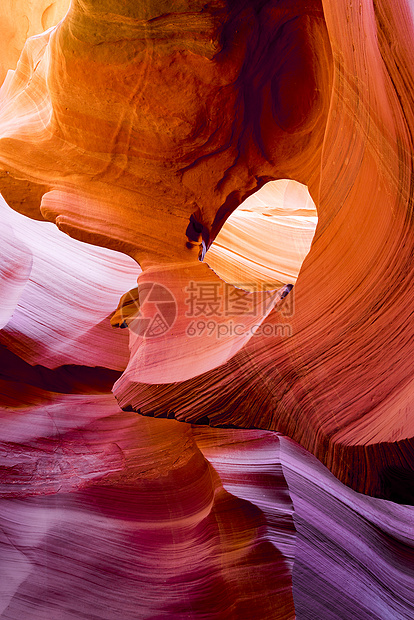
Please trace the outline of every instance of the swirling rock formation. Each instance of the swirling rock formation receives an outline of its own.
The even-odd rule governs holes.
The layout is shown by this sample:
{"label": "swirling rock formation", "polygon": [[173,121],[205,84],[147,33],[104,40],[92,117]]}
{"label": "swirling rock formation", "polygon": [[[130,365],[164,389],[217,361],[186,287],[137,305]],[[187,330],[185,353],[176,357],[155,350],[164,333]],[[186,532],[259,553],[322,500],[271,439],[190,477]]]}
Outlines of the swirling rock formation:
{"label": "swirling rock formation", "polygon": [[[219,453],[231,463],[217,468],[229,479],[225,484],[197,446],[189,426],[173,421],[153,420],[120,411],[112,394],[90,394],[90,386],[71,385],[73,393],[55,393],[27,383],[22,403],[22,382],[15,377],[1,399],[2,440],[1,445],[0,521],[2,537],[1,618],[9,619],[21,616],[46,619],[54,615],[64,617],[113,619],[121,613],[123,618],[244,618],[258,614],[262,618],[292,618],[294,614],[291,577],[294,536],[291,502],[277,457],[273,435],[257,432],[252,437],[230,436],[230,445]],[[263,483],[253,472],[261,463],[269,475]],[[262,501],[263,493],[269,493],[269,501]]]}
{"label": "swirling rock formation", "polygon": [[294,520],[296,532],[296,548],[293,575],[293,591],[297,618],[321,618],[328,620],[339,618],[381,619],[390,618],[401,620],[414,617],[414,600],[412,595],[414,546],[413,529],[413,507],[400,505],[355,493],[340,483],[312,456],[285,436],[280,438],[280,456],[282,467],[294,508]]}
{"label": "swirling rock formation", "polygon": [[[212,0],[200,2],[73,0],[65,18],[55,27],[28,39],[14,72],[15,49],[4,59],[0,97],[0,189],[8,205],[0,203],[2,251],[0,262],[1,457],[0,494],[1,543],[4,560],[0,582],[2,618],[143,618],[355,618],[414,619],[413,528],[412,351],[414,339],[411,311],[412,247],[413,12],[407,0],[298,0]],[[38,3],[31,17],[3,27],[10,33],[39,33],[65,14],[66,5]],[[252,209],[253,194],[261,187],[271,195],[281,178],[284,194],[271,208]],[[293,232],[279,238],[288,220]]]}
{"label": "swirling rock formation", "polygon": [[63,235],[51,224],[32,221],[14,212],[0,199],[1,220],[9,227],[2,231],[7,237],[7,244],[13,246],[13,253],[6,245],[1,261],[0,272],[7,312],[6,324],[0,335],[0,342],[31,364],[39,364],[52,369],[64,364],[74,364],[88,366],[99,366],[115,370],[123,370],[127,365],[129,354],[126,333],[114,334],[108,319],[122,291],[135,283],[139,270],[135,262],[122,254],[84,244]]}
{"label": "swirling rock formation", "polygon": [[[185,3],[172,14],[154,5],[123,6],[114,1],[104,9],[87,2],[75,2],[59,27],[29,41],[15,73],[3,83],[0,154],[9,192],[14,178],[17,196],[24,178],[30,182],[33,196],[44,191],[40,212],[72,236],[127,252],[144,268],[137,291],[154,281],[173,287],[182,321],[157,341],[133,336],[133,354],[126,374],[114,389],[121,406],[159,415],[173,411],[176,419],[267,428],[288,433],[317,455],[338,477],[358,490],[393,498],[394,477],[405,480],[413,468],[407,421],[411,372],[406,347],[410,341],[409,307],[404,293],[397,293],[394,264],[398,246],[399,272],[408,274],[403,261],[412,254],[406,234],[410,200],[409,178],[410,152],[409,81],[401,67],[410,67],[411,49],[405,35],[412,15],[391,10],[386,3],[350,5],[345,1],[339,6],[285,3],[204,4],[187,10]],[[197,259],[215,237],[226,217],[244,198],[267,179],[290,177],[307,184],[318,208],[319,222],[316,236],[295,288],[295,315],[288,318],[289,331],[276,327],[287,323],[279,304],[258,311],[262,296],[253,303],[262,332],[253,339],[252,322],[243,316],[239,336],[223,339],[200,337],[196,352],[188,334],[191,316],[183,318],[184,291],[194,280],[215,288],[221,280]],[[381,346],[375,345],[379,310],[385,304],[391,314],[381,328]],[[40,218],[34,200],[25,203],[23,212]],[[407,275],[403,275],[403,291],[409,291]],[[237,319],[237,313],[229,313],[227,324]],[[253,403],[243,390],[257,394]],[[391,371],[377,372],[384,362]],[[221,406],[224,393],[230,406]]]}
{"label": "swirling rock formation", "polygon": [[121,411],[110,393],[91,393],[91,385],[73,382],[60,394],[47,391],[48,376],[38,379],[26,372],[24,385],[20,372],[2,393],[0,414],[2,429],[0,452],[2,472],[0,488],[1,617],[10,620],[23,616],[43,620],[52,617],[111,620],[122,615],[126,620],[140,618],[315,618],[391,618],[401,620],[414,617],[413,575],[413,509],[357,494],[337,481],[317,460],[288,438],[265,431],[229,430],[194,427],[171,420],[156,420]]}

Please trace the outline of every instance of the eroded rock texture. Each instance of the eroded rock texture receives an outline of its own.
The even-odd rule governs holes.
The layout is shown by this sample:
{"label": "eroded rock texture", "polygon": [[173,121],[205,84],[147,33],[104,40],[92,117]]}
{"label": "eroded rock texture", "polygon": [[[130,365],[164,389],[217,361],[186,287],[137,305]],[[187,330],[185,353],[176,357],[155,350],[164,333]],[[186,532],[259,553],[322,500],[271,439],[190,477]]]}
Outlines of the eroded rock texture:
{"label": "eroded rock texture", "polygon": [[71,394],[51,392],[44,388],[27,384],[22,405],[22,382],[16,382],[2,398],[2,422],[0,507],[1,555],[1,617],[9,620],[24,616],[44,620],[50,617],[100,619],[129,618],[387,618],[404,619],[414,617],[413,577],[413,508],[359,495],[336,480],[319,462],[291,440],[267,431],[229,430],[194,427],[171,420],[156,420],[121,411],[110,393],[91,394],[91,387],[71,384]]}
{"label": "eroded rock texture", "polygon": [[413,324],[411,317],[412,244],[413,16],[409,0],[298,0],[122,1],[73,0],[69,3],[5,3],[2,9],[5,51],[1,59],[0,124],[1,255],[0,260],[0,420],[1,617],[7,619],[217,618],[414,619],[412,356]]}
{"label": "eroded rock texture", "polygon": [[[269,440],[256,433],[251,463],[243,448],[243,438],[235,436],[232,447],[239,455],[233,461],[239,472],[230,491],[196,445],[189,426],[173,421],[157,421],[121,412],[112,395],[58,395],[38,390],[32,396],[39,404],[29,404],[12,417],[3,410],[4,440],[1,447],[2,475],[0,519],[2,535],[2,618],[32,617],[46,619],[54,615],[66,618],[136,618],[241,618],[245,617],[292,618],[294,614],[292,590],[292,557],[295,533],[290,499],[280,466],[269,467],[269,480],[261,484],[250,472],[255,463],[269,458]],[[256,501],[264,489],[273,496],[270,502]],[[251,480],[252,488],[238,489],[237,480]],[[271,461],[277,463],[277,451],[272,450]]]}

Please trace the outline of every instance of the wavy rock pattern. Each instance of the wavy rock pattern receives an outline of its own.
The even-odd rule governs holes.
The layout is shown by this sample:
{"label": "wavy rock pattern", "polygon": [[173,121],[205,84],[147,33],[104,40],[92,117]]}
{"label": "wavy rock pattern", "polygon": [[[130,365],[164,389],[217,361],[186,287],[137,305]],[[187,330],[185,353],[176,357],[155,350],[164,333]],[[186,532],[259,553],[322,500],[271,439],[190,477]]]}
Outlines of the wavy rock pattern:
{"label": "wavy rock pattern", "polygon": [[286,437],[280,437],[280,457],[284,476],[288,486],[294,509],[294,520],[296,532],[296,548],[293,575],[293,590],[297,618],[316,619],[357,618],[362,620],[374,618],[403,620],[414,617],[414,599],[413,594],[414,568],[414,509],[410,506],[398,505],[391,502],[365,496],[354,492],[343,485],[309,453]]}
{"label": "wavy rock pattern", "polygon": [[2,254],[0,258],[0,548],[0,616],[6,620],[204,618],[414,619],[414,553],[411,282],[412,244],[413,13],[407,0],[349,0],[154,2],[73,0],[63,21],[69,3],[22,2],[3,4],[0,105],[0,204]]}
{"label": "wavy rock pattern", "polygon": [[21,405],[21,386],[14,391],[20,408],[11,415],[12,396],[2,397],[2,422],[0,508],[2,563],[1,593],[2,617],[9,620],[24,616],[40,619],[56,617],[111,619],[117,617],[134,618],[294,618],[392,618],[414,618],[413,576],[413,509],[357,494],[340,484],[317,460],[287,438],[264,431],[243,431],[193,427],[168,420],[154,420],[120,411],[111,394],[56,394],[34,387]]}
{"label": "wavy rock pattern", "polygon": [[112,313],[122,292],[135,284],[139,270],[135,262],[124,255],[109,250],[88,245],[72,239],[59,232],[52,224],[32,221],[14,212],[1,199],[0,206],[2,220],[8,225],[7,244],[12,244],[12,251],[3,253],[1,270],[3,286],[14,289],[7,296],[7,319],[12,314],[0,336],[0,342],[27,362],[53,368],[66,364],[75,364],[87,366],[100,366],[115,370],[123,370],[127,365],[129,356],[128,339],[125,333],[116,334],[111,329],[108,318]]}
{"label": "wavy rock pattern", "polygon": [[[1,421],[3,430],[1,448],[0,518],[2,538],[2,618],[50,618],[52,614],[66,618],[116,618],[121,611],[123,618],[243,618],[257,614],[263,618],[292,618],[294,613],[291,582],[294,536],[291,502],[277,457],[277,438],[258,431],[251,437],[231,436],[228,449],[219,452],[231,462],[214,470],[195,444],[190,427],[174,421],[153,420],[120,411],[112,395],[58,394],[35,388],[28,389],[22,405],[20,388],[2,397]],[[254,472],[258,464],[266,475],[264,483]],[[19,402],[19,409],[12,415],[13,397]],[[217,471],[229,480],[223,483]],[[262,499],[264,492],[269,494],[268,502]]]}

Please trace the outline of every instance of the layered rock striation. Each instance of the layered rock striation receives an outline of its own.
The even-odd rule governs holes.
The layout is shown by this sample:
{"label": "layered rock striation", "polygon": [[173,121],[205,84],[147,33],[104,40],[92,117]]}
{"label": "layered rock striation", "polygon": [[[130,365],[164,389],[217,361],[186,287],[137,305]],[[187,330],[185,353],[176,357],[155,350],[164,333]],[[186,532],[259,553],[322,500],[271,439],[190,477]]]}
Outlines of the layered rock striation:
{"label": "layered rock striation", "polygon": [[3,5],[7,50],[1,64],[0,135],[1,244],[0,275],[1,442],[0,511],[2,557],[1,618],[66,618],[253,618],[414,618],[412,356],[412,158],[414,37],[412,8],[406,0],[265,1],[152,2],[73,0],[69,9],[66,3]]}

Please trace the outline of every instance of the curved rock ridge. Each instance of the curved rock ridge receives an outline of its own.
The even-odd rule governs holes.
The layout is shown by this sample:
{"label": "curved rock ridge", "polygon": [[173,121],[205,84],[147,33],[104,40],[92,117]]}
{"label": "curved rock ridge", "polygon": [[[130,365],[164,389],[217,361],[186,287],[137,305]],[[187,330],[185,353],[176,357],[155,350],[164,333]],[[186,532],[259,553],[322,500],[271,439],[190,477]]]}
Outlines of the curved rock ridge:
{"label": "curved rock ridge", "polygon": [[109,319],[121,293],[127,288],[134,285],[140,270],[134,261],[125,255],[109,250],[92,246],[69,238],[49,223],[33,221],[11,210],[0,196],[0,217],[4,223],[1,233],[5,237],[0,260],[0,273],[4,310],[3,329],[0,335],[0,342],[27,362],[53,368],[66,364],[104,367],[115,370],[124,370],[129,359],[128,340],[126,333],[117,334],[111,329]]}
{"label": "curved rock ridge", "polygon": [[[67,618],[126,618],[242,618],[251,617],[287,619],[295,617],[291,581],[295,534],[290,497],[277,459],[278,441],[274,435],[261,431],[248,435],[224,433],[223,442],[230,444],[219,451],[225,462],[211,465],[195,442],[190,426],[169,420],[154,420],[120,411],[112,394],[59,394],[28,386],[22,398],[22,385],[10,383],[7,392],[2,388],[0,415],[3,431],[0,452],[2,474],[0,486],[1,618],[9,619],[27,615],[38,620],[57,615]],[[197,440],[208,451],[217,451],[218,433]]]}
{"label": "curved rock ridge", "polygon": [[414,617],[413,572],[414,546],[414,508],[359,494],[344,486],[319,462],[302,448],[286,437],[279,436],[282,471],[288,486],[294,509],[294,520],[296,531],[295,560],[293,572],[293,592],[297,619],[322,618],[328,620],[340,618],[357,618],[363,620],[373,618],[403,620]]}
{"label": "curved rock ridge", "polygon": [[21,385],[12,390],[12,381],[7,394],[2,390],[0,417],[3,431],[0,452],[2,475],[0,488],[1,616],[7,620],[26,615],[41,620],[51,617],[113,619],[121,614],[127,620],[161,618],[299,618],[395,618],[399,620],[413,617],[414,509],[357,494],[337,481],[316,459],[291,440],[272,432],[194,427],[171,420],[155,420],[119,410],[112,394],[57,394],[41,388],[27,389],[23,399]]}
{"label": "curved rock ridge", "polygon": [[[117,322],[130,327],[130,339],[131,357],[122,379],[122,386],[130,385],[133,391],[138,382],[165,384],[187,380],[189,376],[199,375],[217,367],[233,357],[260,327],[261,323],[274,307],[280,305],[289,288],[265,290],[254,282],[250,291],[225,283],[205,264],[200,262],[190,269],[186,263],[165,265],[144,270],[138,277],[138,286],[119,310],[121,317]],[[131,308],[135,303],[136,311],[131,313]]]}
{"label": "curved rock ridge", "polygon": [[135,385],[122,377],[114,387],[120,406],[133,408],[145,414],[173,416],[183,421],[265,428],[286,433],[316,455],[339,479],[359,491],[405,503],[411,503],[414,459],[412,417],[412,378],[411,349],[414,343],[411,316],[411,221],[412,117],[411,68],[414,64],[412,17],[407,3],[363,2],[357,8],[346,1],[337,4],[324,3],[324,14],[334,58],[334,70],[330,110],[325,130],[319,197],[315,200],[319,215],[315,238],[292,293],[264,319],[259,329],[228,362],[214,370],[180,383]]}

